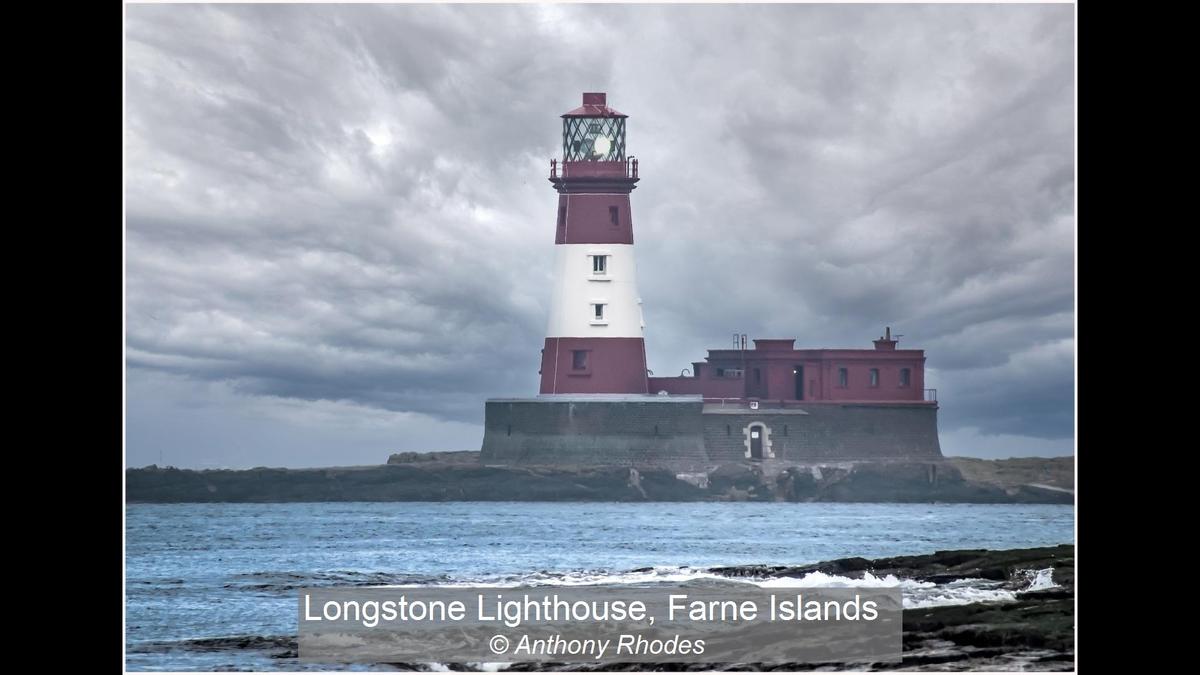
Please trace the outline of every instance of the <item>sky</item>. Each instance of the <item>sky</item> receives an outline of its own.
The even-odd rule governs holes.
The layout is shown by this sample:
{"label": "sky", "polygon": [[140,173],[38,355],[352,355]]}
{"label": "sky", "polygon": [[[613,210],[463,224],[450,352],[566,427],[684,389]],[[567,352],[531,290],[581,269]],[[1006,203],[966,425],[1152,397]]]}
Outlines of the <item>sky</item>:
{"label": "sky", "polygon": [[561,114],[579,105],[582,91],[607,91],[609,104],[628,115],[627,151],[639,159],[641,181],[631,197],[649,367],[658,375],[674,375],[741,332],[752,338],[795,337],[799,348],[869,348],[887,325],[902,336],[899,347],[926,350],[926,386],[938,389],[940,440],[946,455],[991,457],[1074,454],[1074,7],[1070,5],[129,5],[125,9],[126,462],[198,468],[377,464],[393,452],[479,449],[485,398],[534,396],[547,317],[557,199],[546,176],[561,147]]}

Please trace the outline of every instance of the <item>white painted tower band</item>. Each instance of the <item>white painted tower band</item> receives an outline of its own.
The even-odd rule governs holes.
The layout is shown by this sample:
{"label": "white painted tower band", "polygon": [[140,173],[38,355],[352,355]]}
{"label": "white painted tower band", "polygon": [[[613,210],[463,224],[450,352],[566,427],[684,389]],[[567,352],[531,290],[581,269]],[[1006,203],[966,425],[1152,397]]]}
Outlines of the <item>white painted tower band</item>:
{"label": "white painted tower band", "polygon": [[[643,338],[644,326],[640,297],[637,291],[633,244],[555,244],[554,276],[555,284],[552,293],[546,337],[614,338],[621,337]],[[596,273],[595,256],[604,256],[603,273]],[[602,318],[596,318],[596,304],[603,305]]]}

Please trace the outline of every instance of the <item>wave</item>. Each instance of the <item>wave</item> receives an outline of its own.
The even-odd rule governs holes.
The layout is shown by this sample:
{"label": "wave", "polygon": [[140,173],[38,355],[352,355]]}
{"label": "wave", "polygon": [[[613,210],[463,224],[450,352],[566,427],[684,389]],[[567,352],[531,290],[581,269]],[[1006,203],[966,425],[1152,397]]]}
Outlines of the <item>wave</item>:
{"label": "wave", "polygon": [[401,574],[381,572],[363,572],[339,570],[317,572],[267,571],[234,575],[222,587],[230,589],[272,592],[285,592],[302,588],[339,587],[351,586],[360,587],[375,587],[392,585],[419,586],[447,585],[452,582],[450,575],[435,575]]}
{"label": "wave", "polygon": [[[684,567],[656,567],[616,573],[601,571],[579,571],[560,573],[539,572],[496,579],[465,580],[434,584],[447,587],[583,586],[590,585],[635,585],[704,582],[719,584],[750,584],[762,588],[901,588],[904,609],[916,609],[952,605],[1014,601],[1022,593],[1059,587],[1052,579],[1052,569],[1025,570],[1021,573],[1026,582],[1025,587],[1014,589],[1005,582],[976,578],[965,578],[943,583],[903,578],[890,574],[879,577],[865,571],[860,578],[829,574],[817,571],[798,577],[753,578],[724,576],[704,570]],[[426,585],[398,583],[386,587],[412,587]]]}
{"label": "wave", "polygon": [[1022,593],[1057,588],[1051,568],[1021,571],[1021,586],[1014,588],[1012,583],[975,578],[965,578],[943,583],[898,577],[891,574],[876,576],[869,572],[853,577],[813,571],[800,577],[730,577],[698,568],[662,566],[619,572],[604,570],[579,570],[564,572],[541,571],[521,574],[493,575],[455,579],[445,575],[422,575],[369,572],[334,571],[310,573],[284,572],[265,572],[237,575],[224,588],[265,592],[287,592],[301,588],[344,586],[385,588],[456,587],[484,587],[621,585],[634,586],[691,583],[722,585],[750,584],[763,588],[900,588],[905,610],[963,604],[1013,601]]}

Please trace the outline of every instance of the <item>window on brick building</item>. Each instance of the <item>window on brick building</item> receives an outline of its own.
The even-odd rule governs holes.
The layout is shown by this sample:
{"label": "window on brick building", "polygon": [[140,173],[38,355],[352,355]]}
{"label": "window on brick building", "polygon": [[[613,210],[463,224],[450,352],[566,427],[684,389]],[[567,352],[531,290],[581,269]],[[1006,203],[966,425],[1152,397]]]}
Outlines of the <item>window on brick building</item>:
{"label": "window on brick building", "polygon": [[879,369],[873,367],[870,371],[870,387],[879,387]]}
{"label": "window on brick building", "polygon": [[838,368],[838,386],[844,388],[848,386],[848,368]]}
{"label": "window on brick building", "polygon": [[900,371],[899,386],[904,387],[910,386],[911,372],[909,368],[902,368]]}
{"label": "window on brick building", "polygon": [[585,370],[588,366],[588,350],[572,350],[572,368],[575,370]]}

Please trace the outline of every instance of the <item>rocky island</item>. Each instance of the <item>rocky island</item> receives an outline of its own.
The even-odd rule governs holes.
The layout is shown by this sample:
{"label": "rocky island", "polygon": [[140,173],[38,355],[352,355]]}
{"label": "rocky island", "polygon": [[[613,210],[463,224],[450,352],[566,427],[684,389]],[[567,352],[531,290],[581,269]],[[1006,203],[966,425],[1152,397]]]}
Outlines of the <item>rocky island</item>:
{"label": "rocky island", "polygon": [[666,468],[640,467],[491,466],[481,462],[478,452],[396,453],[383,465],[299,469],[273,468],[192,470],[152,466],[126,469],[126,502],[131,503],[234,502],[448,501],[739,501],[846,502],[1074,503],[1074,457],[989,460],[954,457],[930,461],[837,462],[781,465],[753,462],[717,464],[705,471],[681,473]]}

